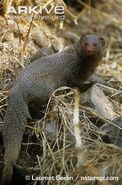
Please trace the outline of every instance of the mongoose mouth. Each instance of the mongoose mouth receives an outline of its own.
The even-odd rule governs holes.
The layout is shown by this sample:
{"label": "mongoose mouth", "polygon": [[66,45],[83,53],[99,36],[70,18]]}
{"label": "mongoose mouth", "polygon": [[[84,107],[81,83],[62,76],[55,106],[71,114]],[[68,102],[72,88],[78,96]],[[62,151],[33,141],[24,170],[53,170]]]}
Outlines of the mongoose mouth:
{"label": "mongoose mouth", "polygon": [[83,51],[85,55],[90,56],[95,55],[97,50],[95,46],[93,45],[87,45],[89,46],[85,46],[83,50]]}

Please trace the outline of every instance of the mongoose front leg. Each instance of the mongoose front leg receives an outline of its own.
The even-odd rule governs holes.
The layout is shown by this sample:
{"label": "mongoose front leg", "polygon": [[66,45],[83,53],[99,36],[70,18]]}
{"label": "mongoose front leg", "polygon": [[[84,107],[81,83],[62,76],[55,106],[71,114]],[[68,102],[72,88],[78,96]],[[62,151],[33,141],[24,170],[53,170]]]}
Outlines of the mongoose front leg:
{"label": "mongoose front leg", "polygon": [[81,93],[85,92],[86,91],[90,88],[96,83],[92,81],[87,83],[83,83],[81,80],[77,80],[73,79],[71,82],[71,79],[69,84],[68,82],[68,86],[75,88],[75,87],[79,89]]}

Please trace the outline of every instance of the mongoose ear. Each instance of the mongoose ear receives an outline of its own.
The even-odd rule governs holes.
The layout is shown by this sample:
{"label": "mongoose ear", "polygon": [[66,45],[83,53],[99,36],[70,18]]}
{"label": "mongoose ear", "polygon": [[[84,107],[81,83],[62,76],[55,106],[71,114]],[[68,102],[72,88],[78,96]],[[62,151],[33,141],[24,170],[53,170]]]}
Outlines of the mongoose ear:
{"label": "mongoose ear", "polygon": [[103,46],[105,46],[105,42],[104,38],[100,37],[99,39],[101,42]]}
{"label": "mongoose ear", "polygon": [[80,40],[81,41],[86,35],[81,35]]}
{"label": "mongoose ear", "polygon": [[81,35],[81,38],[85,37],[87,35],[83,34],[85,35]]}

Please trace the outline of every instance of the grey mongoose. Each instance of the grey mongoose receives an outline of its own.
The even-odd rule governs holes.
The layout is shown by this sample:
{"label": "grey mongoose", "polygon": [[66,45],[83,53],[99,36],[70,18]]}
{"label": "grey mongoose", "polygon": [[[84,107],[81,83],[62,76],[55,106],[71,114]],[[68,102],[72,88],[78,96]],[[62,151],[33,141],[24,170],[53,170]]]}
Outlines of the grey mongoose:
{"label": "grey mongoose", "polygon": [[98,36],[94,35],[82,35],[79,41],[69,46],[61,52],[47,56],[45,56],[33,62],[26,67],[20,74],[17,78],[10,92],[9,99],[4,121],[3,132],[3,139],[5,151],[4,158],[4,166],[2,178],[2,185],[10,185],[13,172],[13,166],[15,165],[18,158],[21,147],[21,145],[25,128],[25,124],[28,118],[31,118],[28,107],[29,102],[37,98],[42,104],[48,101],[52,93],[58,88],[62,86],[68,86],[73,88],[77,87],[77,88],[81,89],[83,84],[94,72],[96,68],[99,64],[103,55],[104,47],[105,43],[104,39]]}

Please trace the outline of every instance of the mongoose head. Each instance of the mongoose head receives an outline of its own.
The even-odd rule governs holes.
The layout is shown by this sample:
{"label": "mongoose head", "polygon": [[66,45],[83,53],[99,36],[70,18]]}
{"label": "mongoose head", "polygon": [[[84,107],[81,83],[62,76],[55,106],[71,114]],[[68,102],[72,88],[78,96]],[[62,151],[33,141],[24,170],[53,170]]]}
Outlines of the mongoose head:
{"label": "mongoose head", "polygon": [[98,58],[102,57],[104,52],[105,42],[104,38],[94,35],[82,35],[80,39],[80,45],[81,51],[83,58],[89,58],[93,57]]}

